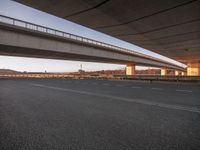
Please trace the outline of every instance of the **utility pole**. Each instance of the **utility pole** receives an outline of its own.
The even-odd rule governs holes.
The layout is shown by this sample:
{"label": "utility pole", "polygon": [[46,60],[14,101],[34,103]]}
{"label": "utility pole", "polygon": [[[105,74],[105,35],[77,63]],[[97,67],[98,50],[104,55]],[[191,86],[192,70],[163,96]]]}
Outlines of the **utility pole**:
{"label": "utility pole", "polygon": [[79,75],[80,73],[80,78],[82,78],[82,72],[83,72],[82,68],[82,64],[80,64]]}
{"label": "utility pole", "polygon": [[82,64],[80,64],[80,70],[82,70]]}

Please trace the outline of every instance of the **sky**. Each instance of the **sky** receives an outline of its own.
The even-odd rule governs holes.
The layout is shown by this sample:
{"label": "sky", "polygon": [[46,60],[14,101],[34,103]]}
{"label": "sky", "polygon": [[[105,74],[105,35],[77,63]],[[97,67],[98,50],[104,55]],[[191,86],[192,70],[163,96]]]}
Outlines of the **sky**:
{"label": "sky", "polygon": [[[7,0],[0,0],[0,14],[36,24],[48,27],[62,31],[85,37],[114,45],[132,50],[138,52],[153,56],[159,58],[181,65],[184,65],[168,58],[147,50],[137,46],[110,36],[93,30],[77,24],[57,17],[26,6],[13,1]],[[95,70],[118,69],[125,67],[124,65],[109,64],[101,63],[82,62],[78,61],[55,60],[51,59],[26,58],[22,57],[0,56],[0,69],[4,68],[9,69],[13,69],[19,71],[41,72],[45,71],[52,72],[63,72],[76,71],[80,68],[80,64],[82,64],[84,70],[92,71]],[[144,69],[144,67],[138,67],[135,69]]]}

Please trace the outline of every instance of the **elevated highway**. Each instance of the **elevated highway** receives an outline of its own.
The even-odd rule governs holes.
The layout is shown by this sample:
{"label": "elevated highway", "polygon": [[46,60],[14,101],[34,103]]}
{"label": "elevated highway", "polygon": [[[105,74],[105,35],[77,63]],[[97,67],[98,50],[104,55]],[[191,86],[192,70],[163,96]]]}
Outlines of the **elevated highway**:
{"label": "elevated highway", "polygon": [[15,0],[15,1],[62,18],[88,27],[126,41],[147,49],[189,65],[187,71],[188,75],[196,75],[200,76],[200,0],[141,0],[92,0],[61,0],[57,1],[47,0],[40,1],[30,0]]}
{"label": "elevated highway", "polygon": [[0,16],[0,55],[24,56],[27,57],[51,58],[55,59],[78,60],[84,61],[99,62],[121,64],[127,64],[127,75],[133,75],[134,73],[135,65],[150,66],[154,66],[164,68],[169,68],[181,71],[185,71],[185,69],[179,66],[166,61],[142,54],[126,49],[118,47],[90,39],[74,35],[64,32],[30,23],[12,18],[4,16]]}

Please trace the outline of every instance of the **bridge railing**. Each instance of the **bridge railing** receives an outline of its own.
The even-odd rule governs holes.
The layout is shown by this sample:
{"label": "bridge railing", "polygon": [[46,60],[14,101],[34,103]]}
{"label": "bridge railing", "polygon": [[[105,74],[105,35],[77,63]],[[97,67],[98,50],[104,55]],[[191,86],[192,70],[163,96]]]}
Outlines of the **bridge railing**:
{"label": "bridge railing", "polygon": [[139,56],[151,59],[151,60],[155,60],[161,62],[163,62],[168,64],[175,65],[171,63],[164,60],[159,59],[151,56],[140,53],[139,53],[135,51],[120,47],[116,46],[106,43],[98,41],[84,37],[83,37],[69,33],[65,32],[50,28],[39,25],[24,21],[17,19],[2,15],[0,15],[0,22],[16,26],[22,27],[27,29],[34,30],[36,31],[45,33],[54,35],[55,36],[62,37],[68,39],[75,40],[81,42],[90,44],[95,45],[101,46],[107,48],[111,48],[109,49],[116,50],[122,52]]}

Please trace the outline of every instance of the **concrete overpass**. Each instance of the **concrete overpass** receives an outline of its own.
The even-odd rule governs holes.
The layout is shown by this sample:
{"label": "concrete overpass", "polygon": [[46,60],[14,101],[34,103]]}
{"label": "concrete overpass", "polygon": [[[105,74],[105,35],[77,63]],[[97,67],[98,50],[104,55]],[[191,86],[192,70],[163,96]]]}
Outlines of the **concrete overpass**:
{"label": "concrete overpass", "polygon": [[166,61],[132,51],[90,39],[74,35],[64,32],[52,29],[23,21],[8,17],[4,16],[0,16],[0,55],[9,55],[31,57],[52,58],[56,59],[79,60],[96,62],[100,62],[122,64],[127,64],[127,75],[133,75],[135,71],[135,65],[139,65],[160,67],[169,68],[181,71],[184,71],[184,68]]}
{"label": "concrete overpass", "polygon": [[141,1],[137,0],[128,0],[124,1],[120,0],[63,0],[56,1],[46,0],[41,1],[29,0],[14,0],[16,1],[29,6],[54,15],[77,23],[91,28],[126,41],[137,45],[147,49],[184,63],[188,65],[188,70],[187,68],[188,75],[200,75],[200,0],[194,0],[145,0]]}

